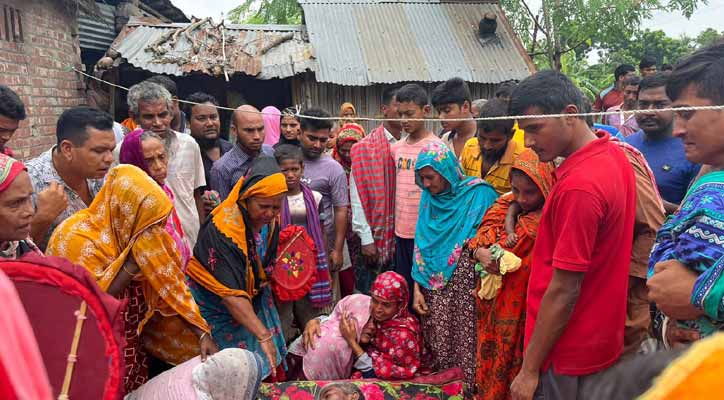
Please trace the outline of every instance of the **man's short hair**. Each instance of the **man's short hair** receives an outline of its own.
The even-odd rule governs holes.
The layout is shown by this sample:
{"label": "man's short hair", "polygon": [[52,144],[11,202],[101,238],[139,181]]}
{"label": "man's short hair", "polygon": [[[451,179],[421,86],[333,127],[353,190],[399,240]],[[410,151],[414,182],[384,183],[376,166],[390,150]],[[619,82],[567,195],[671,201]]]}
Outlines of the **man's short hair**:
{"label": "man's short hair", "polygon": [[685,89],[691,85],[696,89],[697,96],[708,99],[715,105],[721,105],[724,101],[724,40],[713,45],[699,50],[677,63],[674,69],[669,75],[667,86],[667,95],[673,102],[677,99]]}
{"label": "man's short hair", "polygon": [[162,86],[167,90],[168,90],[172,97],[178,97],[178,89],[176,83],[170,78],[166,76],[162,75],[155,75],[150,78],[146,79],[146,82],[156,83]]}
{"label": "man's short hair", "polygon": [[[512,137],[513,133],[514,119],[505,119],[503,120],[481,120],[477,121],[477,128],[479,132],[499,132],[504,134],[509,137]],[[480,109],[479,117],[482,118],[499,117],[508,116],[508,103],[501,99],[495,98],[486,102]]]}
{"label": "man's short hair", "polygon": [[642,69],[653,67],[651,66],[656,66],[656,60],[652,57],[648,56],[644,56],[641,60],[639,64],[639,70],[644,70]]}
{"label": "man's short hair", "polygon": [[140,112],[139,107],[139,102],[152,102],[165,101],[167,104],[169,112],[172,110],[173,101],[170,92],[161,85],[147,81],[142,82],[132,86],[129,90],[127,96],[127,104],[130,112],[131,112],[137,116]]}
{"label": "man's short hair", "polygon": [[639,93],[647,89],[651,89],[661,87],[665,87],[669,80],[669,73],[658,72],[652,75],[641,79],[641,81],[639,84]]}
{"label": "man's short hair", "polygon": [[462,78],[456,77],[440,84],[431,92],[431,104],[436,108],[448,104],[455,104],[462,106],[466,100],[470,104],[472,100],[468,85]]}
{"label": "man's short hair", "polygon": [[304,157],[301,148],[298,146],[290,144],[281,144],[274,150],[274,156],[278,164],[280,164],[284,161],[288,160],[292,160],[300,162],[300,164],[303,164]]}
{"label": "man's short hair", "polygon": [[333,125],[332,120],[328,119],[315,119],[318,118],[328,118],[332,116],[324,110],[320,108],[310,108],[301,112],[302,116],[317,117],[313,118],[300,117],[300,126],[302,131],[318,131],[328,129],[332,129]]}
{"label": "man's short hair", "polygon": [[514,81],[507,81],[500,84],[496,90],[494,96],[497,98],[503,97],[510,98],[518,83]]}
{"label": "man's short hair", "polygon": [[636,70],[634,66],[629,64],[621,64],[615,69],[614,74],[615,79],[617,82],[619,78],[631,72],[635,72]]}
{"label": "man's short hair", "polygon": [[4,85],[0,85],[0,115],[4,116],[11,119],[19,121],[23,120],[27,117],[24,104],[15,91]]}
{"label": "man's short hair", "polygon": [[666,63],[661,65],[661,71],[665,72],[669,72],[673,70],[673,66],[670,64]]}
{"label": "man's short hair", "polygon": [[514,91],[511,100],[509,111],[510,115],[521,115],[532,107],[536,107],[546,114],[556,114],[560,113],[569,105],[575,105],[579,111],[584,109],[584,96],[578,87],[565,75],[560,72],[552,70],[546,70],[538,72],[522,81]]}
{"label": "man's short hair", "polygon": [[417,84],[406,84],[400,88],[397,92],[396,97],[397,101],[401,103],[411,102],[421,107],[428,105],[428,95],[425,89],[421,86]]}
{"label": "man's short hair", "polygon": [[382,104],[388,106],[392,103],[393,99],[396,95],[397,91],[399,90],[399,86],[390,86],[386,88],[385,88],[382,93]]}
{"label": "man's short hair", "polygon": [[215,97],[209,94],[202,92],[195,92],[187,97],[186,100],[191,103],[184,103],[184,108],[188,119],[192,118],[191,117],[193,107],[198,104],[190,104],[192,103],[196,103],[200,104],[209,103],[213,104],[214,106],[218,106],[219,104]]}
{"label": "man's short hair", "polygon": [[624,86],[639,86],[642,78],[636,75],[635,76],[631,76],[627,78],[624,82]]}
{"label": "man's short hair", "polygon": [[66,110],[61,114],[57,122],[56,131],[57,144],[60,144],[63,140],[68,140],[76,146],[82,146],[89,137],[87,129],[89,127],[99,130],[112,130],[114,121],[108,113],[89,107],[75,107]]}

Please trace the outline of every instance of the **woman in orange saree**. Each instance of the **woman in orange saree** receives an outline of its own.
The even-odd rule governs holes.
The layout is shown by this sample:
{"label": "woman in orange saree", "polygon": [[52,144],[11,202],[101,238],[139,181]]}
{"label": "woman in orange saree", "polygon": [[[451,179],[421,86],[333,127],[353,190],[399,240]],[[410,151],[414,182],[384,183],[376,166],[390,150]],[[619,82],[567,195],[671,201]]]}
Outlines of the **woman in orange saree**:
{"label": "woman in orange saree", "polygon": [[[554,166],[550,163],[541,163],[534,152],[527,149],[514,161],[510,177],[513,192],[501,196],[485,215],[474,238],[468,244],[468,252],[465,260],[471,267],[481,259],[489,258],[485,250],[496,243],[506,250],[512,252],[522,260],[520,268],[503,276],[501,289],[495,298],[487,301],[476,296],[477,325],[476,378],[475,399],[510,399],[510,385],[522,366],[527,286],[533,249],[544,202],[553,184],[553,174]],[[512,203],[523,209],[515,222],[515,230],[518,240],[513,246],[506,246],[508,235],[505,229],[505,220]]]}
{"label": "woman in orange saree", "polygon": [[175,242],[165,229],[173,208],[171,201],[163,190],[147,173],[132,165],[118,165],[106,175],[104,185],[89,207],[73,215],[55,229],[45,254],[63,257],[89,271],[102,290],[120,299],[129,300],[124,315],[126,345],[124,349],[125,365],[124,389],[129,394],[148,380],[148,355],[170,364],[177,365],[201,353],[203,359],[218,349],[210,336],[210,328],[201,315],[199,308],[185,282],[181,257]]}

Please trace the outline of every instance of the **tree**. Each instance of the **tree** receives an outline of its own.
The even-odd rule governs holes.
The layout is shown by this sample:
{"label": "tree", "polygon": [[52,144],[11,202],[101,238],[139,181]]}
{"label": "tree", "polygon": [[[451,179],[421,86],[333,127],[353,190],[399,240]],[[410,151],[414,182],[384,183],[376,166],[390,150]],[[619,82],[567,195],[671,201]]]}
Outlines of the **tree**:
{"label": "tree", "polygon": [[693,40],[685,36],[678,38],[673,38],[669,37],[661,30],[652,31],[647,29],[647,30],[636,32],[631,39],[618,38],[609,42],[605,51],[600,51],[599,54],[603,63],[614,67],[619,64],[626,63],[637,65],[640,60],[645,56],[651,57],[656,60],[658,65],[665,64],[674,64],[684,56],[690,53],[697,48],[697,43]]}
{"label": "tree", "polygon": [[244,0],[242,4],[229,12],[229,18],[232,22],[239,23],[262,24],[300,24],[302,20],[302,10],[296,0]]}
{"label": "tree", "polygon": [[678,11],[689,17],[700,3],[706,0],[547,0],[542,0],[540,8],[534,11],[530,5],[530,0],[500,0],[502,5],[514,29],[532,56],[544,56],[545,66],[561,70],[562,66],[561,55],[573,52],[579,58],[596,48],[607,48],[609,43],[619,38],[630,39],[639,29],[643,20],[651,17],[653,11]]}
{"label": "tree", "polygon": [[718,32],[712,28],[708,28],[702,32],[696,37],[696,42],[699,47],[706,47],[718,41],[724,40],[724,31]]}

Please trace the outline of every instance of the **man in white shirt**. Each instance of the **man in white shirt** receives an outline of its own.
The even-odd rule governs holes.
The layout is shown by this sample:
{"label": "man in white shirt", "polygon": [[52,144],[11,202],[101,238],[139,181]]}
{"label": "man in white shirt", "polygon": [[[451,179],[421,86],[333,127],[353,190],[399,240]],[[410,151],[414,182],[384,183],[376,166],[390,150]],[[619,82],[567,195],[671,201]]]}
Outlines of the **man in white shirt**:
{"label": "man in white shirt", "polygon": [[[129,108],[129,115],[140,128],[157,133],[164,141],[169,159],[168,172],[166,183],[174,195],[174,206],[179,217],[184,233],[185,238],[192,249],[195,244],[201,223],[205,217],[203,203],[201,196],[203,188],[206,184],[203,163],[199,147],[194,138],[189,135],[179,133],[171,129],[173,102],[171,94],[165,88],[158,84],[149,82],[142,82],[131,87],[128,93],[127,100]],[[116,159],[120,149],[120,143],[116,148]]]}
{"label": "man in white shirt", "polygon": [[[352,210],[352,230],[361,238],[362,254],[367,265],[378,271],[380,267],[389,270],[394,250],[394,205],[392,204],[394,196],[394,164],[390,152],[390,145],[401,139],[402,129],[400,122],[394,121],[386,121],[362,140],[353,146],[351,151],[352,169],[350,176],[350,202]],[[396,88],[389,88],[383,94],[382,114],[385,119],[399,118],[395,96]],[[374,275],[365,280],[358,271],[358,284],[368,280],[366,287],[374,280]],[[370,288],[358,287],[362,291]]]}

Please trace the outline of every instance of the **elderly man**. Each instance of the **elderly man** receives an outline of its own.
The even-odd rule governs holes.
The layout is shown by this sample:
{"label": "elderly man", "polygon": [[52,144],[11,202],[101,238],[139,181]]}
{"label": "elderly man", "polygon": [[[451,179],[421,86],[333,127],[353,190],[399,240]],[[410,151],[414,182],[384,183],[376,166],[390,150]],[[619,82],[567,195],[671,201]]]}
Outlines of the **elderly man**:
{"label": "elderly man", "polygon": [[[194,138],[189,135],[182,134],[171,129],[171,122],[173,118],[173,101],[170,92],[160,85],[146,81],[133,86],[129,90],[127,98],[130,116],[140,128],[154,132],[164,139],[169,159],[168,172],[166,183],[174,195],[174,206],[179,217],[186,238],[192,249],[195,244],[201,222],[205,216],[202,197],[202,189],[206,184],[203,163],[199,147]],[[120,143],[116,148],[116,152],[120,151]]]}
{"label": "elderly man", "polygon": [[87,107],[79,107],[66,110],[58,119],[56,132],[57,144],[26,164],[32,183],[34,191],[33,199],[36,209],[31,228],[31,237],[44,251],[50,236],[59,224],[78,211],[87,208],[101,188],[105,174],[110,168],[114,159],[113,150],[116,145],[112,118],[107,113]]}
{"label": "elderly man", "polygon": [[231,133],[237,137],[236,146],[214,163],[210,173],[211,180],[210,187],[218,192],[221,200],[226,198],[238,180],[245,175],[255,158],[261,153],[268,155],[273,155],[273,147],[264,144],[265,135],[263,118],[258,109],[250,105],[244,105],[237,108],[233,113]]}

